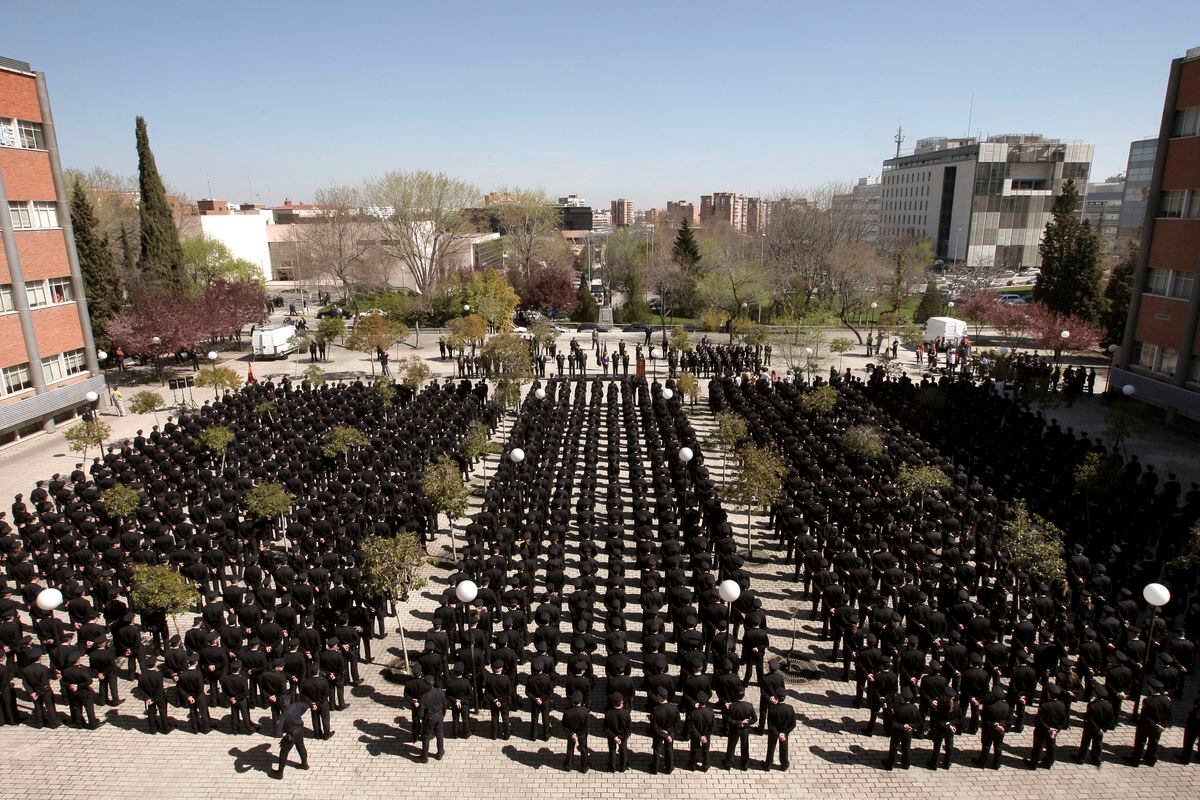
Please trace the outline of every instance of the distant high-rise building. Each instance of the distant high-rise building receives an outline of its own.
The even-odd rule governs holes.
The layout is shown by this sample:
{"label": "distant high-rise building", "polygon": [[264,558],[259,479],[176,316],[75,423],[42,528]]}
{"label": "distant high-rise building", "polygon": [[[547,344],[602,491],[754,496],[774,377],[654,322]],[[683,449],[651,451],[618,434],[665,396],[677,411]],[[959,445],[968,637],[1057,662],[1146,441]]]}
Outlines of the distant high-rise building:
{"label": "distant high-rise building", "polygon": [[1088,183],[1086,197],[1083,202],[1083,217],[1090,225],[1100,239],[1103,252],[1108,253],[1114,252],[1116,245],[1125,185],[1125,176],[1119,175],[1107,179],[1102,183]]}
{"label": "distant high-rise building", "polygon": [[513,194],[506,192],[492,192],[484,194],[484,206],[492,206],[513,201]]}
{"label": "distant high-rise building", "polygon": [[701,222],[705,222],[710,220],[724,222],[740,232],[745,232],[745,215],[746,205],[745,198],[733,192],[716,192],[701,197]]}
{"label": "distant high-rise building", "polygon": [[613,227],[613,217],[611,209],[598,209],[592,208],[592,230],[598,230]]}
{"label": "distant high-rise building", "polygon": [[1117,232],[1119,242],[1139,242],[1141,236],[1146,214],[1147,204],[1158,142],[1158,138],[1149,138],[1132,142],[1130,147]]}
{"label": "distant high-rise building", "polygon": [[1094,148],[1091,144],[1067,143],[1033,134],[991,136],[982,142],[974,138],[930,138],[919,140],[913,153],[883,161],[880,237],[889,238],[901,236],[927,236],[933,241],[936,256],[947,261],[1016,269],[1040,266],[1039,245],[1054,202],[1068,180],[1072,180],[1082,196],[1085,192]]}
{"label": "distant high-rise building", "polygon": [[882,201],[882,186],[879,177],[860,177],[850,192],[834,195],[831,200],[831,207],[834,212],[846,215],[855,219],[861,228],[864,241],[875,241],[878,237]]}
{"label": "distant high-rise building", "polygon": [[772,203],[767,200],[757,197],[745,197],[744,226],[744,232],[752,235],[765,234],[770,222]]}
{"label": "distant high-rise building", "polygon": [[1200,421],[1200,282],[1196,274],[1200,267],[1200,46],[1171,62],[1147,202],[1147,209],[1127,322],[1110,385],[1133,388],[1135,398],[1167,409],[1168,418],[1179,413]]}
{"label": "distant high-rise building", "polygon": [[84,290],[45,76],[24,62],[0,57],[0,266],[0,445],[55,427],[105,400],[106,384],[99,365]]}
{"label": "distant high-rise building", "polygon": [[677,201],[668,201],[666,211],[669,223],[677,227],[685,218],[690,225],[699,222],[699,210],[694,203],[682,200]]}
{"label": "distant high-rise building", "polygon": [[566,207],[587,207],[587,201],[576,195],[572,194],[567,196],[558,198],[558,205]]}
{"label": "distant high-rise building", "polygon": [[659,225],[667,220],[666,212],[661,209],[655,208],[651,208],[642,212],[642,220],[645,224],[652,225]]}
{"label": "distant high-rise building", "polygon": [[635,220],[635,205],[633,201],[622,198],[611,201],[612,224],[617,227],[625,227],[633,224]]}

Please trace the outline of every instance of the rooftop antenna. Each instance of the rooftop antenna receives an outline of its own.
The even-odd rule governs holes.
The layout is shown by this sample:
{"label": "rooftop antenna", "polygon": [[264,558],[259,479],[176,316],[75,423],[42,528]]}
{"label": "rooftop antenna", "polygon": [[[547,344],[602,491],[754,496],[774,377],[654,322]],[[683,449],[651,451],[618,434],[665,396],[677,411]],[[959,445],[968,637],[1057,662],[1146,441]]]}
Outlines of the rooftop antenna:
{"label": "rooftop antenna", "polygon": [[971,93],[969,114],[968,123],[966,130],[966,138],[970,138],[970,129],[972,125],[973,119],[973,102],[974,92],[972,91]]}
{"label": "rooftop antenna", "polygon": [[207,175],[206,176],[208,191],[208,198],[211,199],[213,198],[213,194],[211,186],[211,176]]}
{"label": "rooftop antenna", "polygon": [[897,133],[894,139],[896,146],[896,155],[897,159],[900,156],[901,144],[904,140],[902,133],[902,125],[898,127]]}

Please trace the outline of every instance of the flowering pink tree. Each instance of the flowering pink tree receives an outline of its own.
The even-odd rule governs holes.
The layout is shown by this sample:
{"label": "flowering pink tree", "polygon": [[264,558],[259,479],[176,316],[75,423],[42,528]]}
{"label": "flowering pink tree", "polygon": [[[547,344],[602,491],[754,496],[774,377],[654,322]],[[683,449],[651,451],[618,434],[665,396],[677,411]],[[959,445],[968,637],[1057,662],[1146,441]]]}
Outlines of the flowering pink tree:
{"label": "flowering pink tree", "polygon": [[979,338],[982,328],[986,325],[994,325],[994,319],[999,316],[1000,311],[997,307],[1003,305],[996,294],[988,292],[977,292],[956,303],[956,312],[964,319],[972,324],[975,329],[975,336]]}
{"label": "flowering pink tree", "polygon": [[[1098,346],[1102,333],[1098,326],[1083,318],[1072,315],[1055,312],[1039,302],[1026,308],[1026,314],[1028,319],[1027,334],[1035,348],[1059,352],[1064,349],[1083,350]],[[1065,330],[1070,335],[1065,338],[1061,335]]]}
{"label": "flowering pink tree", "polygon": [[192,301],[165,293],[151,293],[138,296],[130,308],[110,319],[105,326],[106,334],[129,354],[154,359],[194,345],[204,337],[204,323]]}

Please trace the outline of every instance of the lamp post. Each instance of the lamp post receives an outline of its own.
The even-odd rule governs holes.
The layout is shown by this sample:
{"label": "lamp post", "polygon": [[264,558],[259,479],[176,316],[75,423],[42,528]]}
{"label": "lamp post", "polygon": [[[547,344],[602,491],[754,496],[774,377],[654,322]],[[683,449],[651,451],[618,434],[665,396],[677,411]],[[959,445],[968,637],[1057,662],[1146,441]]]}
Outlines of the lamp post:
{"label": "lamp post", "polygon": [[718,585],[718,593],[722,601],[726,602],[727,608],[725,633],[728,637],[732,614],[732,604],[740,597],[741,591],[740,585],[735,581],[727,578]]}
{"label": "lamp post", "polygon": [[652,366],[652,381],[656,379],[656,360],[658,356],[658,352],[655,346],[651,345],[649,348],[649,354]]}
{"label": "lamp post", "polygon": [[1122,387],[1122,394],[1127,397],[1132,397],[1136,393],[1136,389],[1132,384],[1127,384]]}
{"label": "lamp post", "polygon": [[40,591],[36,597],[35,604],[41,611],[49,613],[53,611],[62,605],[64,599],[61,590],[54,588],[47,588]]}
{"label": "lamp post", "polygon": [[1055,361],[1056,365],[1059,364],[1062,351],[1066,343],[1070,336],[1070,332],[1067,330],[1062,330],[1059,335],[1060,337],[1059,347],[1055,351]]}
{"label": "lamp post", "polygon": [[525,452],[520,448],[513,448],[510,452],[509,456],[510,462],[514,465],[515,469],[514,479],[517,487],[518,503],[519,508],[523,506],[522,491],[520,476],[520,465],[525,458]]}
{"label": "lamp post", "polygon": [[1108,394],[1111,390],[1111,375],[1116,355],[1119,350],[1119,345],[1113,343],[1108,346],[1107,350],[1109,357],[1108,369],[1106,374],[1104,394]]}
{"label": "lamp post", "polygon": [[673,390],[669,388],[664,388],[661,393],[662,398],[667,401],[669,401],[673,398],[674,394]]}
{"label": "lamp post", "polygon": [[870,307],[868,338],[867,349],[867,356],[871,355],[871,343],[873,336],[876,312],[878,306],[878,302],[872,301]]}
{"label": "lamp post", "polygon": [[1137,695],[1134,702],[1133,713],[1135,719],[1137,716],[1146,680],[1146,671],[1149,666],[1153,666],[1154,631],[1158,610],[1169,602],[1171,598],[1170,590],[1165,586],[1155,582],[1146,585],[1143,590],[1143,598],[1151,607],[1151,618],[1149,628],[1147,647],[1141,666]]}
{"label": "lamp post", "polygon": [[813,348],[805,346],[806,358],[806,368],[808,372],[808,376],[809,383],[812,383],[813,353]]}
{"label": "lamp post", "polygon": [[[457,584],[455,588],[455,596],[463,606],[460,618],[461,630],[460,646],[465,642],[469,619],[469,607],[478,595],[478,586],[471,580],[465,579]],[[479,678],[477,666],[475,659],[471,658],[470,666],[472,678],[472,701],[474,710],[478,710]]]}
{"label": "lamp post", "polygon": [[534,393],[535,398],[540,401],[545,399],[546,395],[545,389],[539,386]]}

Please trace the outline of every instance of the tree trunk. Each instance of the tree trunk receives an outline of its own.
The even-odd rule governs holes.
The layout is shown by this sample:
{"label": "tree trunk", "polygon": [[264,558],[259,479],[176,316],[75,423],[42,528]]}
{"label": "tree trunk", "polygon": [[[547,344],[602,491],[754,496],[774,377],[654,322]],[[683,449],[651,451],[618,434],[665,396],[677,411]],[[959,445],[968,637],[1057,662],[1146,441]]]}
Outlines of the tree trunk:
{"label": "tree trunk", "polygon": [[747,509],[747,527],[746,531],[747,535],[747,556],[748,558],[752,557],[752,547],[751,524],[751,510],[749,506]]}
{"label": "tree trunk", "polygon": [[411,674],[411,668],[407,643],[404,627],[401,617],[400,607],[396,607],[396,612],[398,623],[398,632],[400,633],[402,649],[405,665],[406,673]]}

